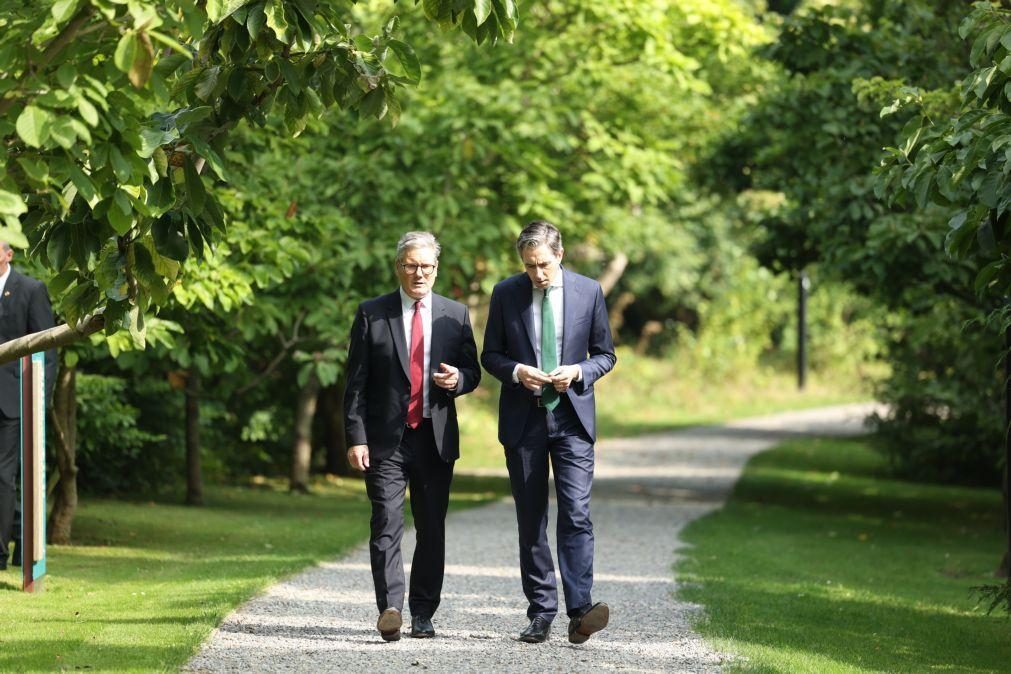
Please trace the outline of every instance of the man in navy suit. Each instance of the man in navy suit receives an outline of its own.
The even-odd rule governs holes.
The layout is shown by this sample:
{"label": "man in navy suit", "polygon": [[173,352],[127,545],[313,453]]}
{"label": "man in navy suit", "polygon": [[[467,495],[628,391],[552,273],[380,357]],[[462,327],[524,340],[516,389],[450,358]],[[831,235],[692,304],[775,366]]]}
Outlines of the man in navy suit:
{"label": "man in navy suit", "polygon": [[[7,569],[11,541],[20,537],[20,514],[16,494],[19,471],[21,381],[19,363],[15,361],[0,366],[0,570]],[[54,320],[46,288],[43,283],[18,272],[10,264],[14,252],[8,243],[0,241],[0,343],[2,343],[53,327]],[[56,350],[46,351],[46,375],[47,393],[52,392],[56,373]],[[12,563],[20,566],[23,555],[18,541],[14,551]]]}
{"label": "man in navy suit", "polygon": [[524,228],[515,245],[526,271],[498,283],[492,294],[481,362],[485,369],[502,382],[499,411],[499,440],[504,447],[518,523],[522,587],[528,601],[529,626],[520,633],[520,641],[540,644],[549,638],[551,624],[558,611],[558,596],[552,556],[546,533],[548,510],[548,462],[552,466],[558,503],[557,539],[570,642],[580,644],[608,624],[609,606],[592,600],[594,536],[589,510],[594,463],[595,422],[594,383],[612,369],[616,360],[602,288],[596,281],[561,268],[563,249],[560,231],[550,223],[535,220]]}
{"label": "man in navy suit", "polygon": [[439,605],[444,573],[445,521],[454,463],[460,453],[455,398],[475,389],[481,374],[467,306],[431,292],[437,275],[440,246],[428,232],[408,232],[398,241],[395,268],[401,286],[397,291],[362,303],[357,310],[350,336],[344,406],[349,463],[364,472],[368,496],[372,504],[370,557],[379,615],[377,628],[385,641],[399,640],[405,591],[401,546],[404,524],[404,494],[410,484],[410,503],[417,535],[408,599],[412,618],[411,637],[435,637],[432,617]]}

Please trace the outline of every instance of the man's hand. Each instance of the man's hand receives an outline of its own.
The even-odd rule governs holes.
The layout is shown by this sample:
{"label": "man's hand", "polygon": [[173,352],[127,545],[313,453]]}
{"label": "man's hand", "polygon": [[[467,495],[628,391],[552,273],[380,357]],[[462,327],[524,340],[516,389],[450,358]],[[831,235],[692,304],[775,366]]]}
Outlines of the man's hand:
{"label": "man's hand", "polygon": [[580,373],[580,369],[578,365],[565,365],[557,368],[550,373],[549,376],[554,387],[559,393],[564,392],[570,387],[572,381],[576,379]]}
{"label": "man's hand", "polygon": [[539,391],[545,385],[549,385],[553,383],[551,377],[546,373],[535,367],[527,365],[519,365],[517,372],[517,379],[528,389],[532,391]]}
{"label": "man's hand", "polygon": [[347,454],[349,462],[353,468],[360,471],[364,471],[370,466],[369,455],[369,450],[367,445],[356,445],[349,448]]}
{"label": "man's hand", "polygon": [[443,363],[439,363],[439,371],[433,375],[434,382],[440,387],[449,390],[455,390],[459,382],[459,369],[453,366]]}

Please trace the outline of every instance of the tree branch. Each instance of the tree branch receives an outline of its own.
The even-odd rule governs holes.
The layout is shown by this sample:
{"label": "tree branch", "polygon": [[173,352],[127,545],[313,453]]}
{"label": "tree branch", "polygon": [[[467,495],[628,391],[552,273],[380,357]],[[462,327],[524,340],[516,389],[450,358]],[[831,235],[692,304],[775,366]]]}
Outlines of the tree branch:
{"label": "tree branch", "polygon": [[104,328],[105,324],[104,315],[97,313],[83,319],[75,328],[65,324],[5,342],[0,345],[0,364],[12,362],[23,356],[72,344]]}

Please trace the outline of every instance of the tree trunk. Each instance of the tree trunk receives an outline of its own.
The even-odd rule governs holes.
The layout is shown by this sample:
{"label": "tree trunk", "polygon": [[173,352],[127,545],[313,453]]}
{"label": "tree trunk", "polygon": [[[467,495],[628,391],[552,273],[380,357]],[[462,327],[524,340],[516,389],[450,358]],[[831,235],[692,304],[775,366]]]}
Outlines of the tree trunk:
{"label": "tree trunk", "polygon": [[598,280],[601,286],[603,293],[606,297],[617,284],[624,272],[630,259],[623,253],[619,252],[615,256],[608,264]]}
{"label": "tree trunk", "polygon": [[71,542],[72,524],[78,503],[78,497],[76,479],[78,470],[76,464],[76,365],[70,367],[61,353],[61,361],[54,392],[54,403],[49,416],[53,426],[55,442],[55,453],[59,478],[53,496],[53,504],[47,525],[48,543],[65,545]]}
{"label": "tree trunk", "polygon": [[609,311],[609,323],[613,334],[616,340],[619,338],[619,334],[624,324],[624,314],[627,308],[635,302],[636,297],[631,291],[625,291],[619,294],[615,302],[611,304]]}
{"label": "tree trunk", "polygon": [[324,429],[326,453],[326,462],[325,469],[328,474],[347,477],[356,474],[352,469],[347,459],[347,454],[343,410],[343,400],[345,388],[345,380],[343,374],[334,385],[323,389],[321,396],[321,412]]}
{"label": "tree trunk", "polygon": [[316,410],[320,383],[314,372],[300,391],[296,403],[295,430],[290,478],[290,490],[307,493],[312,451],[312,425]]}
{"label": "tree trunk", "polygon": [[635,349],[636,353],[641,355],[647,352],[654,337],[663,332],[663,324],[655,320],[649,320],[643,326]]}
{"label": "tree trunk", "polygon": [[187,490],[186,495],[186,505],[203,505],[203,493],[200,451],[200,421],[199,417],[200,409],[201,384],[200,375],[196,370],[191,370],[188,374],[185,392],[185,422]]}

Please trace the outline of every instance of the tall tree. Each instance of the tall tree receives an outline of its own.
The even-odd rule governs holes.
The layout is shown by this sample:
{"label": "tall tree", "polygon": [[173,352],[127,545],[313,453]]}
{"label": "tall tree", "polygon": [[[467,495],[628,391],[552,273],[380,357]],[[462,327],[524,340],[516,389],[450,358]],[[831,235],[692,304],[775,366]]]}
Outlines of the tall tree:
{"label": "tall tree", "polygon": [[[370,36],[350,30],[351,3],[335,0],[226,0],[154,2],[150,0],[56,0],[43,6],[19,0],[1,0],[0,11],[6,22],[0,38],[0,166],[0,238],[30,249],[55,274],[49,286],[67,323],[76,327],[98,311],[107,333],[124,328],[143,335],[145,315],[168,300],[168,291],[191,252],[198,260],[225,229],[224,216],[206,175],[226,181],[229,170],[223,159],[229,133],[244,119],[262,126],[270,115],[282,118],[285,131],[294,136],[329,107],[340,106],[363,116],[399,118],[398,88],[420,81],[420,64],[412,48],[397,38],[395,19]],[[517,18],[513,1],[425,0],[426,17],[446,28],[458,28],[480,43],[512,38]],[[16,358],[24,343],[0,344],[0,363]]]}

